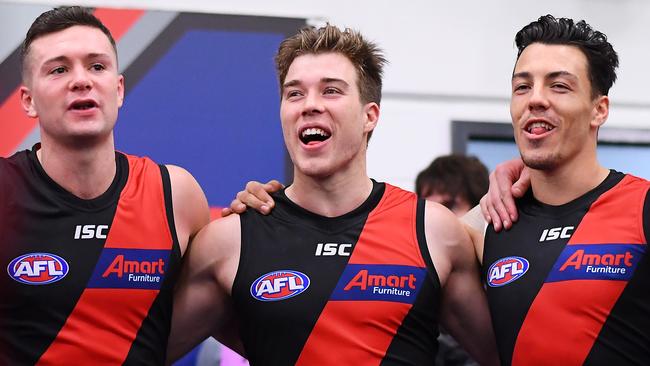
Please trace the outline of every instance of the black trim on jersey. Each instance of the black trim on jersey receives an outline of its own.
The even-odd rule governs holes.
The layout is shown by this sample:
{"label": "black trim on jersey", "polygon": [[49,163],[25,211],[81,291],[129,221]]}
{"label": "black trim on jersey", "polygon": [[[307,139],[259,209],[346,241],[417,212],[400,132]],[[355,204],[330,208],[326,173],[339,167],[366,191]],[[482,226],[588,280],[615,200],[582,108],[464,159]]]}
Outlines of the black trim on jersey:
{"label": "black trim on jersey", "polygon": [[171,180],[168,169],[165,165],[160,164],[159,166],[161,174],[165,204],[166,215],[169,227],[173,242],[173,249],[172,254],[178,258],[182,257],[180,246],[176,230],[174,213],[173,208],[173,198],[172,193]]}
{"label": "black trim on jersey", "polygon": [[650,190],[649,188],[648,192],[645,197],[645,202],[643,205],[643,230],[645,233],[645,243],[649,245],[650,245]]}
{"label": "black trim on jersey", "polygon": [[417,202],[416,217],[416,232],[419,249],[423,259],[426,265],[428,274],[434,285],[438,290],[441,286],[438,274],[431,257],[426,238],[425,222],[426,204],[426,200],[418,198]]}
{"label": "black trim on jersey", "polygon": [[567,203],[560,205],[551,205],[543,203],[534,198],[532,189],[529,189],[524,196],[517,202],[519,210],[535,217],[546,217],[555,218],[562,216],[573,214],[578,210],[586,213],[584,205],[585,200],[592,203],[601,195],[615,186],[625,177],[625,174],[611,169],[609,173],[601,183],[591,190],[579,197]]}
{"label": "black trim on jersey", "polygon": [[92,199],[86,199],[80,198],[64,189],[48,175],[43,168],[37,156],[37,150],[40,149],[40,143],[36,143],[27,153],[31,168],[39,177],[47,183],[42,186],[46,189],[45,194],[52,195],[74,209],[86,212],[96,211],[110,206],[115,203],[115,195],[120,193],[126,184],[128,179],[129,168],[127,158],[122,153],[115,152],[116,170],[115,177],[106,191],[97,197]]}
{"label": "black trim on jersey", "polygon": [[130,348],[123,365],[164,365],[166,361],[166,348],[161,348],[160,344],[167,344],[167,340],[171,327],[172,310],[174,287],[180,274],[182,261],[179,243],[176,232],[173,210],[173,206],[170,176],[166,165],[158,164],[161,174],[167,223],[172,239],[172,249],[170,255],[170,262],[158,295],[150,308],[147,316],[143,321]]}
{"label": "black trim on jersey", "polygon": [[286,188],[271,195],[276,202],[282,201],[285,205],[285,210],[272,210],[270,216],[274,217],[279,220],[289,223],[305,225],[316,230],[326,232],[341,232],[352,226],[358,224],[359,220],[365,221],[370,211],[375,208],[382,198],[385,191],[385,184],[376,182],[375,180],[371,179],[373,186],[368,198],[359,206],[353,210],[340,216],[334,217],[328,217],[317,214],[306,209],[298,205],[289,199],[286,194]]}
{"label": "black trim on jersey", "polygon": [[[425,213],[426,201],[418,198],[416,213],[416,229],[418,245],[422,256],[426,264],[429,281],[425,281],[416,299],[392,340],[380,365],[384,366],[397,365],[434,365],[438,347],[438,318],[441,294],[439,278],[436,271],[427,245],[425,231]],[[423,358],[415,358],[419,356]]]}

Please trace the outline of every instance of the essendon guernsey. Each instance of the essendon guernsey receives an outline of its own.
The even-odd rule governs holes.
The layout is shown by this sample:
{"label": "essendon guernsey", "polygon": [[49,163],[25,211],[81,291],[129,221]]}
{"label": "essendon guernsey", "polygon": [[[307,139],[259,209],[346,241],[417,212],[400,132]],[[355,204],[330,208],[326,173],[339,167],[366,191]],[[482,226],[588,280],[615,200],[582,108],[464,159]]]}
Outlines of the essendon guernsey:
{"label": "essendon guernsey", "polygon": [[141,365],[163,365],[171,318],[172,287],[180,261],[180,254],[173,223],[169,177],[166,168],[146,159],[116,153],[117,174],[108,191],[95,199],[84,200],[72,195],[49,178],[36,158],[36,148],[31,151],[20,152],[9,158],[0,160],[0,276],[0,364],[5,365]]}
{"label": "essendon guernsey", "polygon": [[233,298],[239,317],[246,355],[253,365],[433,365],[437,347],[437,321],[436,316],[440,293],[439,282],[424,239],[424,203],[413,194],[387,184],[373,182],[372,194],[360,207],[340,217],[328,218],[309,212],[294,204],[281,192],[275,195],[276,205],[269,217],[250,211],[241,216],[242,232],[241,259],[233,287]]}
{"label": "essendon guernsey", "polygon": [[598,187],[573,201],[560,206],[549,206],[536,201],[530,192],[518,202],[520,217],[512,229],[496,234],[490,226],[486,233],[483,274],[487,287],[489,304],[501,359],[504,365],[650,365],[650,265],[647,245],[650,234],[650,214],[649,181],[612,171]]}

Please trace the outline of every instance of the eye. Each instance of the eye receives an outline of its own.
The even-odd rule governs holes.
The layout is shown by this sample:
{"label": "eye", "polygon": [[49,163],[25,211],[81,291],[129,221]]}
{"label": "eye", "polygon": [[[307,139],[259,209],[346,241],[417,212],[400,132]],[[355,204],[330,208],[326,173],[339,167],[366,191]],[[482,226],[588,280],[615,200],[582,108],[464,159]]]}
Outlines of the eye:
{"label": "eye", "polygon": [[323,92],[323,94],[341,94],[341,91],[338,89],[334,87],[327,87]]}
{"label": "eye", "polygon": [[568,91],[570,90],[569,86],[563,83],[553,83],[551,86],[552,89],[562,92]]}
{"label": "eye", "polygon": [[286,93],[286,98],[291,98],[300,96],[303,94],[298,90],[294,89],[292,90],[288,90]]}
{"label": "eye", "polygon": [[63,66],[59,66],[55,68],[53,68],[50,72],[50,74],[54,75],[63,74],[66,70],[67,69]]}
{"label": "eye", "polygon": [[513,93],[517,94],[521,94],[525,92],[530,89],[530,86],[527,84],[517,84],[513,86]]}
{"label": "eye", "polygon": [[103,64],[99,63],[95,63],[91,65],[91,69],[95,71],[101,71],[106,69],[106,68]]}

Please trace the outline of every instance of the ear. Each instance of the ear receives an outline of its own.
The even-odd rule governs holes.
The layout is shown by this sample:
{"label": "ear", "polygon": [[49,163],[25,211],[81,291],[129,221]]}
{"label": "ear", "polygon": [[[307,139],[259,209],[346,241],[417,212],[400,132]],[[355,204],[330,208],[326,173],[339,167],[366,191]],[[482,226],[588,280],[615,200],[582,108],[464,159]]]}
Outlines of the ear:
{"label": "ear", "polygon": [[591,126],[597,128],[603,125],[606,121],[608,117],[609,109],[609,100],[608,96],[600,95],[602,96],[597,97],[593,109],[593,113],[591,122]]}
{"label": "ear", "polygon": [[119,108],[123,105],[124,95],[124,78],[122,74],[118,75],[118,83],[117,87],[118,99],[117,98],[118,104],[118,108]]}
{"label": "ear", "polygon": [[368,133],[374,130],[378,122],[379,117],[380,113],[380,109],[376,102],[371,102],[366,104],[364,108],[365,121],[364,128],[364,133]]}
{"label": "ear", "polygon": [[20,101],[23,108],[28,117],[37,118],[38,114],[35,107],[33,98],[32,98],[30,89],[23,85],[20,88]]}

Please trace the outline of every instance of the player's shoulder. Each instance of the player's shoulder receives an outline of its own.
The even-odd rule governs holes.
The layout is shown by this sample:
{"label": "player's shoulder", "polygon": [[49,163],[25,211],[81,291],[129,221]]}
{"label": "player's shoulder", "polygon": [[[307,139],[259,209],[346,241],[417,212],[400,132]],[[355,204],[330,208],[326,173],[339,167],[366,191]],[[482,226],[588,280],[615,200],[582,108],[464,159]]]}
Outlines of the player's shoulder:
{"label": "player's shoulder", "polygon": [[213,258],[216,262],[220,262],[228,257],[235,249],[239,248],[241,239],[240,218],[238,214],[231,214],[231,215],[212,221],[202,228],[191,243],[192,249],[200,252],[202,256],[205,255]]}

